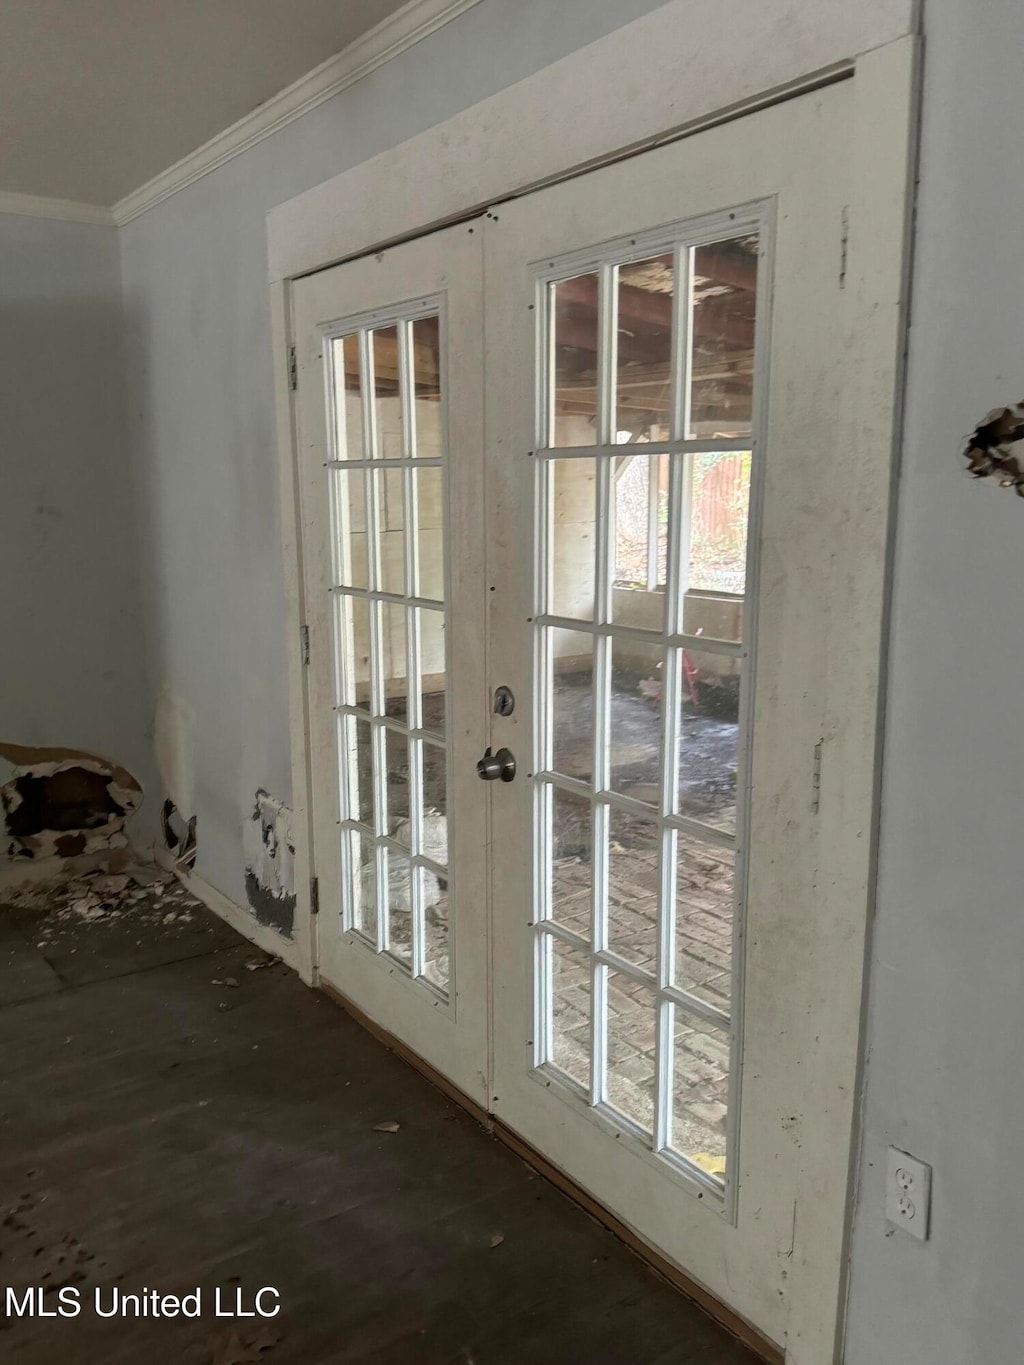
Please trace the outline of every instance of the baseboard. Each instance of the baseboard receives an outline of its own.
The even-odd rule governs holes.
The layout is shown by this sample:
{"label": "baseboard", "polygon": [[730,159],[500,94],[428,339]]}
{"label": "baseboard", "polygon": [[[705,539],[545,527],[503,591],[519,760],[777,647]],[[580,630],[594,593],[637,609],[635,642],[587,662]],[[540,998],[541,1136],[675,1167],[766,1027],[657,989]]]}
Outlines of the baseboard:
{"label": "baseboard", "polygon": [[664,1280],[769,1365],[784,1365],[785,1353],[749,1323],[735,1313],[613,1214],[562,1170],[500,1120],[486,1111],[411,1049],[347,998],[326,983],[320,982],[319,990],[354,1019],[358,1024],[466,1111],[529,1166],[564,1193],[590,1216],[612,1233]]}
{"label": "baseboard", "polygon": [[200,901],[244,938],[265,952],[278,958],[302,976],[300,956],[297,944],[257,921],[251,912],[236,903],[193,871],[177,867],[172,851],[157,848],[154,852],[154,861],[160,866],[175,873],[179,881]]}

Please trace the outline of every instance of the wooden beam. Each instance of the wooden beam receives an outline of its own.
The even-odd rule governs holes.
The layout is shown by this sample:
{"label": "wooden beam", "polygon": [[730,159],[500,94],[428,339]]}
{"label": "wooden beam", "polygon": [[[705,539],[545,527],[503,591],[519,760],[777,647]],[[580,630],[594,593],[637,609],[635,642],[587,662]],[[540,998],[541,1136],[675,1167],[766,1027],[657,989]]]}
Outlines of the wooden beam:
{"label": "wooden beam", "polygon": [[[671,327],[673,300],[671,295],[654,293],[635,286],[620,284],[618,291],[618,318],[620,326],[620,344],[642,347],[645,339],[650,349],[654,333],[659,337],[661,354],[667,351]],[[754,320],[736,315],[727,297],[711,296],[694,306],[694,333],[698,340],[722,342],[751,351],[754,344]],[[594,275],[584,275],[558,283],[556,297],[559,305],[566,304],[585,310],[596,319],[598,303],[598,282]],[[581,349],[596,349],[595,328],[585,314],[583,318],[561,315],[556,318],[555,334],[557,343],[571,330],[574,340],[566,343],[576,345]],[[628,339],[622,338],[623,331],[632,333]]]}

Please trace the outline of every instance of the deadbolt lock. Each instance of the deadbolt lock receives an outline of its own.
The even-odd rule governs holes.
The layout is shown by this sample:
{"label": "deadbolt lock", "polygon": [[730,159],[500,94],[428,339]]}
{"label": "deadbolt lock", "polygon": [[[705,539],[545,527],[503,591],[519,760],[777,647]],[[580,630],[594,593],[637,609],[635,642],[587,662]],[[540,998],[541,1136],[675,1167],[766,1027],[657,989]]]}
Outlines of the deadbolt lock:
{"label": "deadbolt lock", "polygon": [[493,701],[493,710],[495,714],[504,717],[511,716],[515,708],[515,699],[512,691],[507,685],[501,685],[495,689]]}

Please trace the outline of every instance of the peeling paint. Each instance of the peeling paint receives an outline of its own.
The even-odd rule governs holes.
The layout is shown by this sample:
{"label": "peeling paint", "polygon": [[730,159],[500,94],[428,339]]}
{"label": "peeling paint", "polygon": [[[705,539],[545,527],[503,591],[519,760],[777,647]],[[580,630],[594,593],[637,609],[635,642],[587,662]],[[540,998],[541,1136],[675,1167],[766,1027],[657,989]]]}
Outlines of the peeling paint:
{"label": "peeling paint", "polygon": [[293,934],[296,902],[294,868],[295,847],[292,831],[292,812],[263,789],[257,789],[255,803],[243,831],[243,843],[246,859],[245,882],[250,908],[259,923],[273,928],[288,938]]}
{"label": "peeling paint", "polygon": [[0,742],[0,756],[14,767],[11,777],[0,787],[0,798],[10,842],[6,851],[11,858],[36,860],[51,857],[71,858],[129,846],[123,827],[142,802],[142,787],[126,768],[88,751],[56,747],[34,747]]}

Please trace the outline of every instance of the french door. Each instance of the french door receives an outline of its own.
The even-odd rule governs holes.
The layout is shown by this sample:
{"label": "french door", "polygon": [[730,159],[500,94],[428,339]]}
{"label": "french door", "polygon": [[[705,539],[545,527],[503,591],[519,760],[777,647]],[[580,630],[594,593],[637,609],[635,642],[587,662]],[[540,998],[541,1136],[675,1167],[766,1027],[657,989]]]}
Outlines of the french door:
{"label": "french door", "polygon": [[419,1053],[478,1104],[486,1104],[488,1057],[486,806],[474,771],[487,716],[484,653],[482,266],[481,234],[460,226],[301,281],[295,291],[296,360],[310,669],[308,707],[312,763],[315,858],[323,917],[318,938],[318,969],[324,980]]}
{"label": "french door", "polygon": [[[844,794],[849,820],[823,844],[817,818],[817,767],[829,709],[827,643],[861,568],[849,508],[837,496],[834,415],[841,400],[845,336],[842,246],[851,92],[842,83],[498,206],[482,218],[302,280],[294,288],[307,607],[311,633],[309,702],[321,975],[716,1295],[798,1360],[824,1359],[838,1309],[862,963],[844,952],[843,924],[823,917],[821,888],[846,875],[850,917],[866,914],[865,890],[849,873],[871,818],[871,792],[853,782]],[[861,688],[844,683],[848,719],[860,723],[875,705],[877,662],[857,660]]]}

